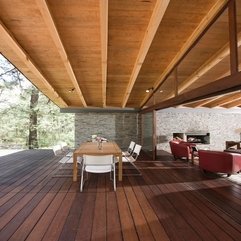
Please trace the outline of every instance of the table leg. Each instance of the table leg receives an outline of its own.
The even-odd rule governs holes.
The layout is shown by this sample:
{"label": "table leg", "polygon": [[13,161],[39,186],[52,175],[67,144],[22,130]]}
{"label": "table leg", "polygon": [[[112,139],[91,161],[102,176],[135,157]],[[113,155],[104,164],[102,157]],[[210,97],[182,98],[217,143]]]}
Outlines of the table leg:
{"label": "table leg", "polygon": [[119,164],[118,168],[119,166],[119,170],[118,177],[119,181],[122,181],[122,154],[119,155],[119,159],[118,166]]}
{"label": "table leg", "polygon": [[194,164],[194,153],[192,151],[191,156],[191,163]]}
{"label": "table leg", "polygon": [[77,180],[78,168],[77,164],[78,166],[77,161],[77,155],[74,154],[73,157],[73,181],[76,182]]}
{"label": "table leg", "polygon": [[198,157],[198,152],[192,152],[191,159],[193,165],[194,163],[195,156],[196,157]]}

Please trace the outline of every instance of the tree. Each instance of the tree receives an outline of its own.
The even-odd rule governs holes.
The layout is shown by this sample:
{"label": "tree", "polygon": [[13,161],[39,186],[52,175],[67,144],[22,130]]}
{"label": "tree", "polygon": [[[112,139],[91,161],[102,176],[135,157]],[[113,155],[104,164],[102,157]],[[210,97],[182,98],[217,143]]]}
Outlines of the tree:
{"label": "tree", "polygon": [[45,96],[34,87],[22,74],[3,57],[0,54],[0,126],[1,124],[0,133],[0,148],[48,148],[54,145],[59,141],[63,140],[71,146],[74,146],[74,114],[60,113],[59,108],[55,105]]}
{"label": "tree", "polygon": [[37,129],[38,117],[38,111],[37,109],[39,96],[39,92],[33,85],[31,88],[30,108],[29,127],[29,140],[28,145],[29,149],[34,149],[39,147],[37,135],[38,135]]}

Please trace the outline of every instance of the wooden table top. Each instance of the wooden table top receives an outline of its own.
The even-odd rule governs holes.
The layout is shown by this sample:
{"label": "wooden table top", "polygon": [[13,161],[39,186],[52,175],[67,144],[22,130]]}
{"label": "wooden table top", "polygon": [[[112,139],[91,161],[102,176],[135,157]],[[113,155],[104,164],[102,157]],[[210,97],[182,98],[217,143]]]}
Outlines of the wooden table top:
{"label": "wooden table top", "polygon": [[116,155],[120,155],[122,152],[118,145],[114,142],[103,142],[102,144],[102,148],[100,149],[98,149],[98,143],[96,142],[84,142],[86,143],[82,143],[79,148],[75,150],[74,154],[79,155],[87,154],[88,155],[107,155],[111,154]]}

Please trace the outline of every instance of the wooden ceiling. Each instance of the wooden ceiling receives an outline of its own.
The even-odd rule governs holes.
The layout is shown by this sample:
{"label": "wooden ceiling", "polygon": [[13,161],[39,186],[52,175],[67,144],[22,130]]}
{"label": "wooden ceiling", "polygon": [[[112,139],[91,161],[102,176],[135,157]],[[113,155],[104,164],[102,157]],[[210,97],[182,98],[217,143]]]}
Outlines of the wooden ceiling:
{"label": "wooden ceiling", "polygon": [[[202,91],[204,86],[223,78],[228,77],[233,73],[230,69],[230,16],[226,7],[233,6],[233,1],[223,0],[108,0],[10,0],[0,0],[0,52],[14,64],[22,73],[48,97],[61,108],[86,108],[93,107],[108,108],[112,107],[123,108],[147,108],[158,103],[163,103],[164,108],[169,106],[182,104],[182,96],[193,92],[197,94],[192,99],[185,97],[185,105],[191,107],[198,107],[203,106],[212,108],[218,106],[228,108],[241,105],[241,96],[239,92],[218,94],[199,99],[198,90]],[[233,33],[237,34],[237,45],[241,47],[241,3],[237,0],[237,28]],[[241,48],[238,48],[238,55],[241,55]],[[178,97],[178,101],[169,101]],[[148,94],[145,89],[152,89]],[[200,91],[200,97],[205,96]]]}

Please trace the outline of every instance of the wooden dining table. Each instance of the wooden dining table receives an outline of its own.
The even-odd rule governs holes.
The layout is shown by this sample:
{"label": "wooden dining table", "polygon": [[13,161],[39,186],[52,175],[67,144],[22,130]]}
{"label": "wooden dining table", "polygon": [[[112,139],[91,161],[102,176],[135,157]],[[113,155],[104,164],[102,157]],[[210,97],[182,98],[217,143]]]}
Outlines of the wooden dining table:
{"label": "wooden dining table", "polygon": [[83,155],[92,155],[96,156],[101,155],[112,155],[116,156],[119,160],[118,165],[118,180],[122,182],[122,151],[116,143],[116,142],[111,141],[113,142],[105,142],[101,143],[101,149],[99,149],[98,144],[99,143],[93,142],[85,142],[81,144],[79,148],[74,151],[73,156],[73,164],[74,162],[73,169],[73,181],[75,182],[77,181],[78,169],[78,165],[77,161],[78,157],[83,157]]}

